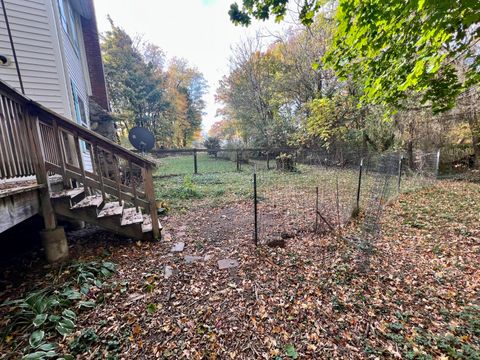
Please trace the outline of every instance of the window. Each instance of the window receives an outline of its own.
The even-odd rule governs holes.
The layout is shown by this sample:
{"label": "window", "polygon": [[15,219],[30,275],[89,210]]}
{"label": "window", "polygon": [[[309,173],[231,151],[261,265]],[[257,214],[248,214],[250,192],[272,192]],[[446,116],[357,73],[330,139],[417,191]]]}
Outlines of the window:
{"label": "window", "polygon": [[73,98],[74,102],[75,117],[78,124],[79,124],[86,127],[88,126],[87,118],[86,117],[85,104],[83,100],[81,98],[78,93],[78,90],[73,81],[71,81],[72,93]]}
{"label": "window", "polygon": [[78,55],[79,48],[75,13],[70,5],[69,0],[58,0],[59,11],[61,23],[64,30],[67,34],[75,50]]}
{"label": "window", "polygon": [[58,2],[60,17],[61,23],[64,30],[64,31],[68,33],[67,16],[66,17],[65,1],[63,0],[58,0]]}
{"label": "window", "polygon": [[[85,104],[79,95],[78,90],[73,81],[71,81],[72,93],[74,102],[75,118],[77,123],[85,127],[88,127],[88,124],[85,109]],[[89,152],[89,144],[82,140],[80,140],[80,148],[82,153]]]}

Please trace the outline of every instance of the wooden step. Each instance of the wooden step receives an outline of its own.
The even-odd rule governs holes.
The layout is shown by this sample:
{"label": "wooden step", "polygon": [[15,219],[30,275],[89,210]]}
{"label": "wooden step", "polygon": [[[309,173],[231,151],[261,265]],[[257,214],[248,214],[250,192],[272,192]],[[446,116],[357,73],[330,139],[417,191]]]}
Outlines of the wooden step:
{"label": "wooden step", "polygon": [[112,216],[121,216],[123,213],[123,202],[120,203],[117,201],[113,202],[110,202],[105,204],[101,211],[99,213],[97,217],[100,218]]}
{"label": "wooden step", "polygon": [[55,199],[67,197],[72,198],[74,198],[79,195],[85,192],[83,187],[77,187],[79,188],[67,189],[61,191],[53,192],[50,193],[50,198]]}
{"label": "wooden step", "polygon": [[121,221],[121,226],[126,226],[134,224],[139,224],[143,223],[143,217],[140,208],[137,213],[137,211],[135,207],[131,208],[124,209]]}
{"label": "wooden step", "polygon": [[[143,217],[142,229],[142,233],[152,232],[152,225],[151,216],[147,214],[144,214]],[[162,230],[162,226],[159,219],[158,220],[159,228],[160,232]]]}
{"label": "wooden step", "polygon": [[93,207],[97,208],[103,203],[103,199],[101,195],[91,195],[93,196],[88,196],[73,206],[71,209],[80,209],[84,208]]}

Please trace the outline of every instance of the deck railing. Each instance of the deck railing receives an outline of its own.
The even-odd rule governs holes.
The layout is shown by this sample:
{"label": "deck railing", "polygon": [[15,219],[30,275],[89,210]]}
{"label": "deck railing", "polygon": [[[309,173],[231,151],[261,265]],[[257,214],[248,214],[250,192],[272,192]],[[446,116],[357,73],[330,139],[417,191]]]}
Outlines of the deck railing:
{"label": "deck railing", "polygon": [[0,80],[0,179],[15,178],[36,175],[39,185],[46,185],[48,190],[48,175],[55,174],[61,175],[65,188],[74,187],[84,187],[87,194],[102,196],[104,201],[123,201],[145,209],[151,216],[153,234],[155,238],[159,236],[159,228],[156,210],[152,171],[155,164],[100,135],[50,110],[20,94]]}

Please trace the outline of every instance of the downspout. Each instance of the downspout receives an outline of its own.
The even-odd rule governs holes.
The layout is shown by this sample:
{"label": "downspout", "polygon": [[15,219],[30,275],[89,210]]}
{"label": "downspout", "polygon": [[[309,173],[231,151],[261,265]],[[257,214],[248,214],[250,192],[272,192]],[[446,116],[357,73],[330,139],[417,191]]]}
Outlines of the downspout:
{"label": "downspout", "polygon": [[7,14],[4,0],[1,0],[2,7],[4,15],[5,21],[6,26],[12,51],[16,68],[20,86],[22,94],[25,95],[25,92],[22,79],[19,65],[18,60],[16,53],[12,35],[11,30],[10,28]]}

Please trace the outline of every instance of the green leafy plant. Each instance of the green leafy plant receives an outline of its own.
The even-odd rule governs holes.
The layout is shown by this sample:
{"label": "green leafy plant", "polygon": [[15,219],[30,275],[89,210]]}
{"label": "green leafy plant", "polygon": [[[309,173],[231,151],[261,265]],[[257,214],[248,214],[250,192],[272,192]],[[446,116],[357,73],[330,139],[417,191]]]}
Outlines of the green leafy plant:
{"label": "green leafy plant", "polygon": [[293,359],[297,359],[299,355],[298,354],[297,350],[295,349],[294,345],[290,344],[287,344],[285,347],[285,352],[288,357]]}
{"label": "green leafy plant", "polygon": [[[51,287],[31,292],[22,298],[5,302],[0,306],[9,307],[8,324],[2,332],[3,337],[10,336],[14,333],[21,336],[29,333],[28,344],[25,349],[23,359],[39,359],[58,358],[59,356],[56,352],[57,345],[52,342],[46,342],[47,339],[51,340],[58,336],[65,336],[70,334],[75,330],[77,315],[74,309],[83,310],[95,307],[96,302],[88,297],[92,287],[102,288],[104,279],[110,276],[115,270],[115,264],[108,262],[92,262],[88,263],[80,263],[69,266],[64,273],[68,275],[61,287]],[[65,359],[70,357],[65,355]]]}

